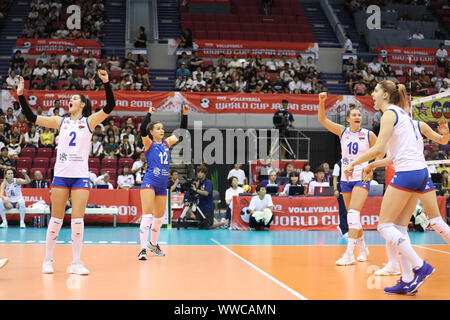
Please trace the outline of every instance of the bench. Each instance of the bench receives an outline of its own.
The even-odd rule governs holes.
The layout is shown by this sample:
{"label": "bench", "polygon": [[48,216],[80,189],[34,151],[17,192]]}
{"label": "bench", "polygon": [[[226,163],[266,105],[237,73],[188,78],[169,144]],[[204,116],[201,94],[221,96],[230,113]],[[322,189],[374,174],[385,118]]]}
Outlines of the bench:
{"label": "bench", "polygon": [[[118,208],[85,208],[85,215],[113,215],[113,227],[117,227],[117,220]],[[50,209],[26,208],[26,214],[37,214],[41,215],[41,224],[42,222],[44,227],[47,223],[50,216]],[[19,209],[8,209],[4,212],[7,214],[19,214]],[[72,208],[69,208],[65,213],[66,215],[72,213]],[[47,220],[45,218],[46,215],[48,215]]]}

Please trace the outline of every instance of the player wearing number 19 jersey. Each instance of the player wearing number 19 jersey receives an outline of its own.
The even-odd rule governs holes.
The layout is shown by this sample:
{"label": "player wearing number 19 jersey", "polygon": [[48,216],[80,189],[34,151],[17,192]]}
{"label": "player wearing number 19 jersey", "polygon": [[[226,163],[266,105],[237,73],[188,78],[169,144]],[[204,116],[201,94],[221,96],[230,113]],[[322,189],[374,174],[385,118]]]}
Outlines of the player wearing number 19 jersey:
{"label": "player wearing number 19 jersey", "polygon": [[335,262],[337,265],[342,266],[351,265],[356,263],[353,252],[356,245],[360,245],[360,251],[356,261],[366,262],[369,251],[365,244],[362,226],[360,219],[360,213],[368,195],[370,183],[363,184],[361,180],[362,165],[355,168],[353,176],[348,179],[343,173],[345,168],[355,159],[360,155],[366,152],[376,141],[376,137],[374,133],[366,129],[361,128],[361,124],[362,120],[361,113],[357,108],[349,108],[346,119],[350,127],[345,127],[326,118],[325,109],[326,92],[319,94],[319,106],[318,119],[329,131],[340,137],[341,141],[342,162],[341,185],[343,199],[348,212],[347,218],[349,230],[347,248],[343,256]]}

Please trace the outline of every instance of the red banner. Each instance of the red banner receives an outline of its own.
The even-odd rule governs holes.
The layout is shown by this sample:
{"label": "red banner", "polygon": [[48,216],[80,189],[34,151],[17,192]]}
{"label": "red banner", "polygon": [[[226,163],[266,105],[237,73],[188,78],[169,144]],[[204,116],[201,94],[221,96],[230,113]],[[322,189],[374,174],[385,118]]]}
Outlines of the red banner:
{"label": "red banner", "polygon": [[18,38],[16,41],[16,47],[24,47],[30,49],[20,49],[23,53],[38,55],[45,50],[47,54],[65,55],[67,49],[71,49],[72,55],[78,56],[81,52],[85,57],[92,51],[93,56],[97,58],[101,58],[101,46],[100,42],[93,40],[76,39],[72,40],[66,39],[45,39],[23,38]]}
{"label": "red banner", "polygon": [[[433,48],[417,48],[395,47],[380,47],[376,48],[374,52],[381,54],[381,56],[389,54],[388,59],[389,63],[404,64],[411,64],[415,65],[419,60],[422,65],[435,65],[435,57],[437,49]],[[411,55],[411,60],[409,63],[409,59],[405,55]]]}
{"label": "red banner", "polygon": [[[289,102],[288,109],[292,114],[303,115],[313,115],[317,114],[319,103],[318,95],[310,95],[304,94],[300,95],[270,94],[222,93],[157,92],[141,92],[121,90],[114,93],[116,104],[115,111],[137,111],[146,112],[151,106],[160,111],[168,111],[179,112],[182,104],[187,103],[195,112],[215,114],[220,113],[246,113],[273,114],[281,105],[281,101],[286,98]],[[353,105],[360,108],[363,117],[376,112],[372,106],[374,102],[370,96],[354,96],[328,95],[325,105],[328,115],[334,115],[339,114],[344,117],[349,105]],[[41,105],[45,111],[54,106],[54,100],[59,99],[63,108],[67,111],[69,101],[72,95],[77,93],[72,91],[44,90],[27,90],[25,94],[32,110]],[[91,100],[92,109],[101,108],[106,105],[106,97],[104,91],[83,91],[83,94]],[[5,109],[18,99],[15,90],[2,90],[2,105]]]}
{"label": "red banner", "polygon": [[284,55],[290,59],[294,58],[301,52],[310,52],[315,54],[317,59],[319,51],[317,43],[291,42],[280,42],[272,41],[268,42],[264,41],[253,41],[231,40],[196,40],[196,43],[199,47],[199,57],[217,58],[221,52],[228,58],[235,54],[240,58],[244,58],[249,54],[253,55],[260,54],[262,58],[270,58],[271,54]]}
{"label": "red banner", "polygon": [[[270,229],[275,231],[280,230],[288,230],[292,231],[305,230],[330,230],[335,231],[339,223],[339,205],[336,197],[272,197],[274,218],[271,224]],[[363,230],[376,229],[379,218],[379,213],[383,197],[368,197],[360,214]],[[251,201],[251,196],[233,197],[233,209],[231,225],[232,229],[245,230],[249,230],[248,222],[250,216],[245,212]],[[439,196],[438,202],[442,217],[445,218],[446,214],[446,198]]]}

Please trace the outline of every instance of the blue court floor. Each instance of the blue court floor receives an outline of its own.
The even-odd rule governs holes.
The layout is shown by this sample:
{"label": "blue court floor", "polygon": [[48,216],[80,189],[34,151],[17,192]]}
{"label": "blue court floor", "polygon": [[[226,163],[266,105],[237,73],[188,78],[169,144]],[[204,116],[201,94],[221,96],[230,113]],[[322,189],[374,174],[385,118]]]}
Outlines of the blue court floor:
{"label": "blue court floor", "polygon": [[[163,245],[214,245],[212,238],[224,245],[253,245],[257,246],[274,245],[345,245],[348,241],[341,237],[337,231],[242,231],[223,229],[208,230],[186,229],[162,229],[159,238],[159,243]],[[129,245],[139,245],[139,227],[120,226],[116,228],[110,227],[92,227],[86,226],[84,234],[84,244]],[[11,225],[6,229],[0,229],[0,244],[45,244],[47,228],[37,228],[29,227],[21,230],[18,226]],[[413,245],[446,245],[445,241],[434,231],[418,232],[410,231],[409,235]],[[385,245],[384,240],[376,230],[364,231],[365,240],[368,245]],[[59,233],[57,244],[70,244],[71,232],[70,226],[64,226]]]}

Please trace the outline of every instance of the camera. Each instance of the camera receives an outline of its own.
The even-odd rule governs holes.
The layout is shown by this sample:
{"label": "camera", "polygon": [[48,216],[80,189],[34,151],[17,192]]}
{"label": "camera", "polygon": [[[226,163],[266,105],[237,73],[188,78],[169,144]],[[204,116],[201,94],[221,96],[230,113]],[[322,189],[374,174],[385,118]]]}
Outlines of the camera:
{"label": "camera", "polygon": [[193,178],[191,179],[187,179],[187,180],[184,184],[183,182],[182,188],[184,193],[187,193],[187,202],[192,203],[196,202],[198,195],[194,190],[196,186],[195,185],[198,180],[197,178]]}
{"label": "camera", "polygon": [[284,129],[288,127],[289,125],[289,115],[287,111],[288,110],[280,110],[280,112],[273,117],[273,122],[274,126],[278,129]]}

